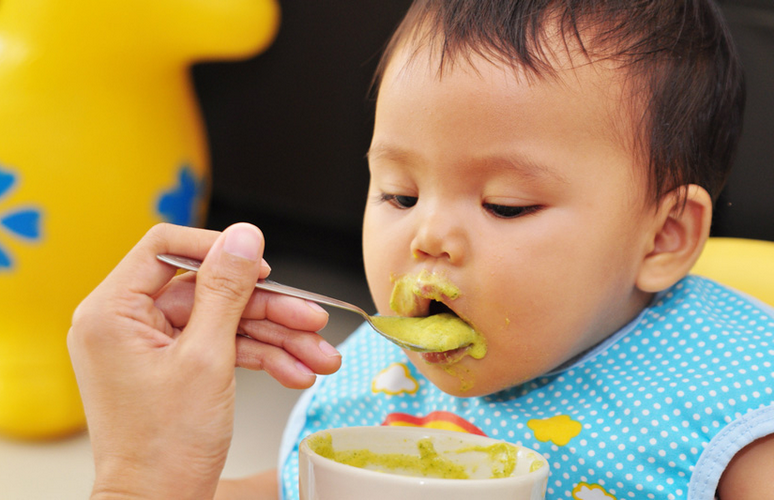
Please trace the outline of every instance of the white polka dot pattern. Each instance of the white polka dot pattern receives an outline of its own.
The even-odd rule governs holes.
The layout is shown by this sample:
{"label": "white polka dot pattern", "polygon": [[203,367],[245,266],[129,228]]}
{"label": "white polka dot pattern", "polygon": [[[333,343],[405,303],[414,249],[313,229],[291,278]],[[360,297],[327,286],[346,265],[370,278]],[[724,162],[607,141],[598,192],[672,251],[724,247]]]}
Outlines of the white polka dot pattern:
{"label": "white polka dot pattern", "polygon": [[[774,322],[772,309],[706,279],[690,276],[662,295],[633,322],[563,370],[487,397],[463,399],[446,395],[421,376],[408,362],[403,353],[363,326],[342,345],[343,369],[321,382],[307,410],[305,426],[297,441],[316,430],[346,426],[382,424],[387,418],[419,426],[429,419],[463,430],[479,430],[490,436],[534,448],[544,454],[551,465],[547,498],[584,500],[688,498],[688,483],[703,451],[723,429],[755,412],[770,411],[768,420],[774,419],[771,403],[774,383]],[[283,493],[285,499],[297,499],[297,445],[283,466]],[[395,378],[395,363],[406,366],[406,377],[417,384],[403,383],[406,390],[390,391],[373,382],[391,365],[390,377]],[[734,442],[738,450],[747,442]],[[713,485],[718,473],[707,480]]]}

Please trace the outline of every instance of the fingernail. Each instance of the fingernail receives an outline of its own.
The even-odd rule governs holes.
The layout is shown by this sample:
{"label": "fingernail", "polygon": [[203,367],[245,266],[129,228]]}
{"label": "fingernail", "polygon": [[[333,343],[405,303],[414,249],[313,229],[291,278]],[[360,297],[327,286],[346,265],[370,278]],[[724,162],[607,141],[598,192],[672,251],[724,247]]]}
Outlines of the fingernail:
{"label": "fingernail", "polygon": [[300,361],[296,361],[295,365],[297,370],[303,374],[308,375],[314,375],[314,373],[311,369],[301,362]]}
{"label": "fingernail", "polygon": [[317,312],[321,312],[326,314],[327,315],[328,314],[326,310],[318,304],[315,302],[306,300],[306,304],[308,305],[308,307]]}
{"label": "fingernail", "polygon": [[227,229],[225,233],[225,240],[223,246],[223,252],[252,261],[256,261],[260,256],[261,237],[259,233],[255,227],[247,224],[238,224]]}
{"label": "fingernail", "polygon": [[322,353],[329,357],[342,357],[338,350],[325,340],[322,340],[319,344],[319,348]]}
{"label": "fingernail", "polygon": [[264,271],[265,269],[265,272],[270,273],[271,271],[271,267],[266,260],[262,259],[261,266]]}

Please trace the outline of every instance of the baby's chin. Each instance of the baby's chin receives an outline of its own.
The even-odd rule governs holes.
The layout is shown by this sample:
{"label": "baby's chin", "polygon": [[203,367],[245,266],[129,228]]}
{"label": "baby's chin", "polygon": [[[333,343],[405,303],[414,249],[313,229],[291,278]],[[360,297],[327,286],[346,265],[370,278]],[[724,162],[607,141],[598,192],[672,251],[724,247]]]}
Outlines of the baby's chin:
{"label": "baby's chin", "polygon": [[408,353],[410,360],[420,372],[434,385],[451,396],[465,398],[482,396],[496,392],[496,389],[481,383],[477,378],[475,365],[482,362],[471,358],[464,353],[464,347],[450,352],[442,353],[425,354],[412,352]]}
{"label": "baby's chin", "polygon": [[[540,373],[517,373],[499,374],[505,375],[505,379],[499,377],[481,373],[481,368],[486,358],[478,360],[464,355],[455,363],[428,363],[419,352],[407,352],[409,358],[416,368],[434,385],[443,392],[455,397],[468,398],[487,396],[519,385],[540,375]],[[453,358],[454,353],[443,353]]]}

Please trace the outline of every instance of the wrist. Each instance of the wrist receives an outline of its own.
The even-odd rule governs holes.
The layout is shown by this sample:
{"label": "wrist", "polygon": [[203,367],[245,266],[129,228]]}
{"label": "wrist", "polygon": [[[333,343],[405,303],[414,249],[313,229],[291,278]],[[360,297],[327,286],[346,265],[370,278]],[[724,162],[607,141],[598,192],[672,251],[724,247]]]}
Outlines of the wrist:
{"label": "wrist", "polygon": [[176,484],[172,482],[165,484],[145,484],[122,480],[98,480],[95,483],[89,500],[154,500],[172,498],[183,500],[201,500],[214,498],[215,486],[211,488],[206,487],[198,488],[182,480]]}
{"label": "wrist", "polygon": [[95,500],[156,500],[164,498],[173,498],[177,500],[200,500],[213,498],[217,487],[217,475],[210,482],[201,476],[194,478],[182,471],[161,467],[156,467],[153,463],[143,462],[139,463],[128,460],[102,460],[97,471],[90,499]]}

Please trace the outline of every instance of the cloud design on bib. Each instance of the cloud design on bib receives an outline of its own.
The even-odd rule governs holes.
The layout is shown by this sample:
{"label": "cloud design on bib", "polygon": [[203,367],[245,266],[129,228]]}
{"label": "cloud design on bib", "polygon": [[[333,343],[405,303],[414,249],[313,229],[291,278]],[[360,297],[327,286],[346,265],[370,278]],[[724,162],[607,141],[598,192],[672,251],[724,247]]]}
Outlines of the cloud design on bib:
{"label": "cloud design on bib", "polygon": [[583,482],[576,485],[572,492],[573,499],[578,500],[617,500],[616,497],[608,493],[603,487],[596,484],[590,484]]}
{"label": "cloud design on bib", "polygon": [[573,419],[567,415],[559,415],[545,419],[532,419],[527,422],[527,426],[532,430],[536,439],[543,442],[551,441],[558,446],[565,446],[575,437],[580,434],[582,427],[581,423]]}
{"label": "cloud design on bib", "polygon": [[419,388],[419,384],[411,374],[408,367],[402,363],[393,363],[377,374],[372,383],[372,390],[374,393],[383,392],[389,395],[398,395],[402,393],[415,394]]}

